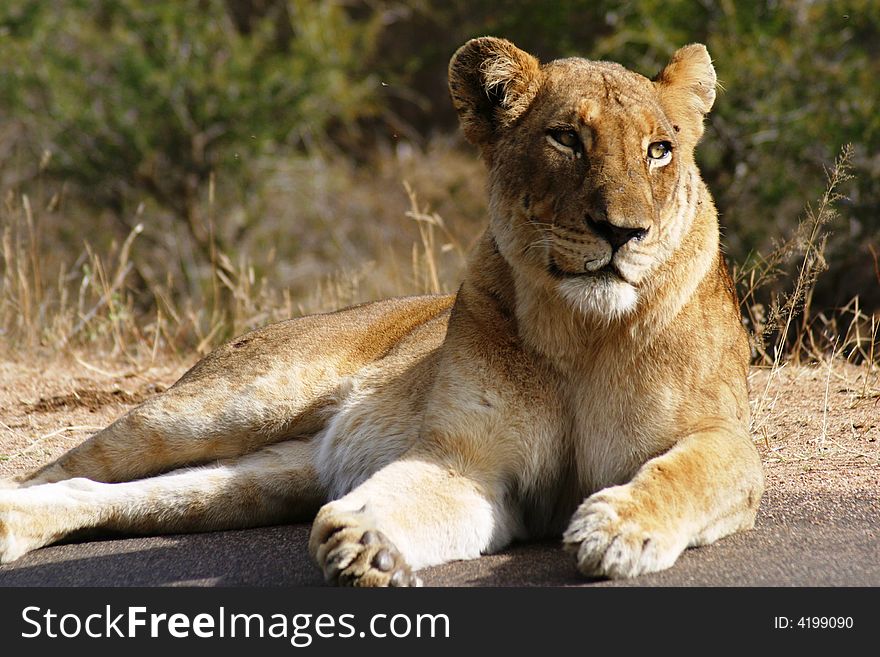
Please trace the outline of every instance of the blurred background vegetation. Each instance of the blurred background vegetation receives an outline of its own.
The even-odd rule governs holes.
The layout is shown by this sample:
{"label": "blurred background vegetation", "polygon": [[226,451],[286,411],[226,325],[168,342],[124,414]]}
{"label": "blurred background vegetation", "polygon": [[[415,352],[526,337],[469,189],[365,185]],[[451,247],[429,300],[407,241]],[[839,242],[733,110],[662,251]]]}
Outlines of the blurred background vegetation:
{"label": "blurred background vegetation", "polygon": [[[0,6],[0,219],[3,247],[0,263],[0,343],[11,353],[26,345],[58,350],[92,345],[136,358],[141,351],[207,349],[230,335],[280,317],[393,294],[455,290],[464,256],[485,221],[484,174],[473,150],[460,139],[446,89],[447,59],[466,38],[487,34],[506,37],[545,60],[572,55],[615,60],[651,77],[685,42],[706,42],[723,85],[697,157],[720,210],[727,252],[744,296],[744,318],[759,334],[784,299],[805,310],[797,326],[777,339],[777,345],[814,354],[844,346],[852,357],[874,359],[880,304],[880,5],[876,0],[658,1],[558,0],[552,3],[503,0],[115,0],[6,0]],[[848,172],[828,196],[828,173],[846,143]],[[794,299],[791,286],[806,261],[818,276]],[[805,217],[822,224],[820,233],[804,236]],[[767,357],[758,343],[755,358]]]}

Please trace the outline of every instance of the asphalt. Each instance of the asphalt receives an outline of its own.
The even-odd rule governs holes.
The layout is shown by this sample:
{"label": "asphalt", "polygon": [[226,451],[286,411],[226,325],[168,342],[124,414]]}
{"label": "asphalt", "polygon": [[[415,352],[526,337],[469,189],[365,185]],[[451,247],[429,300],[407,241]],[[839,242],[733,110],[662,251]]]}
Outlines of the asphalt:
{"label": "asphalt", "polygon": [[[572,560],[556,542],[521,544],[495,555],[424,569],[420,574],[426,586],[808,586],[880,586],[880,502],[872,494],[856,492],[844,496],[790,495],[765,494],[754,530],[723,539],[710,546],[687,550],[670,570],[626,580],[588,580],[577,574]],[[108,539],[51,546],[31,553],[11,564],[0,566],[0,586],[45,587],[215,586],[298,587],[323,585],[322,578],[307,556],[309,524],[187,535]]]}

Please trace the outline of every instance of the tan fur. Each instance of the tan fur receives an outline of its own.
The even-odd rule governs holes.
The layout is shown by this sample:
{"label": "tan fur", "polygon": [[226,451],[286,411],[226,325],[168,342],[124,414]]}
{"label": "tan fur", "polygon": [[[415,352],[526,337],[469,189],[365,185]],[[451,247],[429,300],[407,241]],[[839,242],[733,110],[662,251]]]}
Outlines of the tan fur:
{"label": "tan fur", "polygon": [[[703,45],[682,47],[654,82],[612,63],[570,59],[543,64],[506,41],[485,37],[466,43],[450,61],[450,91],[465,134],[480,150],[490,172],[489,227],[472,253],[464,281],[456,297],[419,297],[391,300],[272,325],[232,341],[204,359],[167,392],[144,404],[45,468],[0,490],[0,558],[5,562],[75,531],[112,529],[136,533],[189,531],[315,518],[309,549],[329,582],[356,585],[418,584],[415,568],[477,556],[524,538],[560,534],[583,574],[624,577],[670,567],[682,550],[752,526],[763,485],[760,461],[748,434],[747,342],[719,245],[717,215],[692,158],[705,115],[714,103],[715,74]],[[671,157],[648,148],[659,141],[671,145]]]}

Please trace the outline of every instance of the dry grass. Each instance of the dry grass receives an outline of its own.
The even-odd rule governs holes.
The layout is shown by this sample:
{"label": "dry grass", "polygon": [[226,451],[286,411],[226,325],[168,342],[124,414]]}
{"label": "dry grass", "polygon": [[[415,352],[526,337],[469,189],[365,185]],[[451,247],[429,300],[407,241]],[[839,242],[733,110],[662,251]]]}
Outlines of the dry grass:
{"label": "dry grass", "polygon": [[[821,273],[827,269],[825,246],[838,215],[835,206],[842,198],[838,189],[850,178],[849,165],[853,151],[846,145],[828,173],[826,189],[815,206],[807,204],[803,218],[794,234],[779,244],[771,253],[754,258],[746,266],[735,268],[734,275],[740,292],[744,321],[751,329],[754,363],[769,370],[752,404],[752,433],[766,439],[766,427],[778,400],[772,393],[776,376],[788,365],[817,364],[826,371],[825,392],[826,401],[833,369],[839,361],[864,365],[863,394],[868,396],[872,378],[876,376],[880,315],[863,313],[858,296],[836,311],[813,311],[812,304],[816,283]],[[826,424],[821,435],[826,436]]]}
{"label": "dry grass", "polygon": [[[470,200],[482,196],[483,175],[473,157],[441,142],[421,157],[408,151],[385,155],[370,173],[352,170],[348,164],[315,159],[279,167],[267,178],[266,198],[259,200],[268,217],[265,224],[245,233],[238,253],[224,251],[221,239],[212,239],[209,262],[201,262],[183,238],[167,240],[165,220],[141,206],[129,223],[133,225],[122,237],[107,239],[114,232],[89,229],[89,217],[77,218],[78,210],[71,212],[76,237],[64,236],[59,226],[68,219],[56,195],[35,204],[28,193],[8,191],[0,215],[2,246],[0,266],[0,359],[29,359],[38,355],[120,359],[132,365],[154,363],[161,358],[184,359],[194,352],[202,355],[227,338],[272,321],[388,296],[454,291],[485,203]],[[229,231],[241,208],[221,212],[213,179],[204,197],[211,237]],[[432,198],[456,218],[450,226],[433,206]]]}
{"label": "dry grass", "polygon": [[828,267],[825,257],[825,247],[838,215],[836,206],[843,198],[839,190],[850,177],[849,170],[853,152],[851,146],[845,146],[827,175],[827,187],[816,205],[808,204],[803,217],[794,233],[782,241],[768,254],[757,254],[745,264],[734,268],[734,276],[740,293],[742,310],[747,324],[751,327],[756,362],[777,367],[785,357],[797,363],[820,360],[829,350],[849,354],[856,360],[873,360],[873,349],[877,336],[875,317],[866,315],[860,310],[858,297],[836,312],[813,312],[812,303],[817,280]]}

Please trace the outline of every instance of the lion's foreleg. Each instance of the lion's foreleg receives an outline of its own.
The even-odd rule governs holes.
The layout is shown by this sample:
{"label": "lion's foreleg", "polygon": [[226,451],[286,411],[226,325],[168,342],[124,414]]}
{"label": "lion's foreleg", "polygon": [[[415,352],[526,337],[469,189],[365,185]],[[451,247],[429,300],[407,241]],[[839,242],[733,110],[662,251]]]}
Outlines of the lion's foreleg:
{"label": "lion's foreleg", "polygon": [[413,459],[395,462],[381,470],[349,494],[324,506],[316,518],[310,539],[310,550],[329,583],[360,586],[398,586],[417,585],[419,581],[412,570],[452,560],[476,558],[482,553],[501,547],[511,539],[514,523],[491,488],[476,478],[464,475],[430,461]]}
{"label": "lion's foreleg", "polygon": [[576,556],[579,570],[584,574],[613,577],[628,577],[669,568],[686,547],[707,544],[731,533],[752,527],[763,488],[763,477],[759,457],[745,430],[731,423],[720,421],[712,427],[707,427],[686,436],[667,452],[645,463],[629,483],[604,489],[588,497],[576,511],[564,536],[565,547]]}
{"label": "lion's foreleg", "polygon": [[0,490],[0,563],[12,561],[27,552],[81,531],[116,531],[134,534],[188,532],[247,527],[308,518],[315,512],[325,498],[312,464],[313,446],[305,441],[278,443],[237,460],[171,472],[165,475],[131,482],[110,484],[77,478],[19,489]]}

